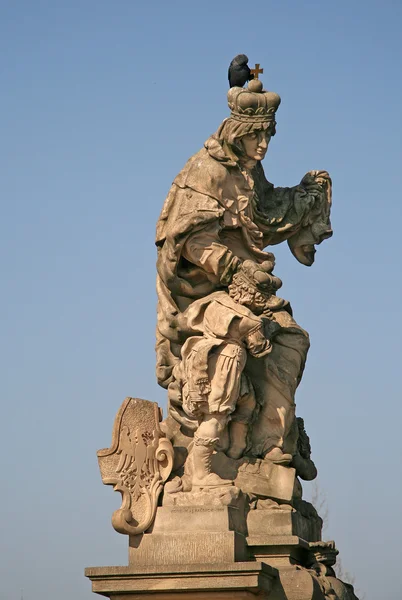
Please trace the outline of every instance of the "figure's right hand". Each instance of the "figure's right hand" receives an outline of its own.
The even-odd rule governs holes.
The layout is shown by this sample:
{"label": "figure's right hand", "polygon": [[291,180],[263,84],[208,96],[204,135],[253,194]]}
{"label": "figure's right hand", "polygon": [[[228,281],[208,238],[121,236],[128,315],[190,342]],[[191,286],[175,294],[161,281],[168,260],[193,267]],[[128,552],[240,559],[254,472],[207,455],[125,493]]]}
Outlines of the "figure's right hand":
{"label": "figure's right hand", "polygon": [[270,294],[274,292],[282,286],[282,281],[277,277],[271,274],[273,269],[273,266],[269,260],[261,264],[256,263],[250,260],[245,260],[242,267],[246,275],[255,285],[256,289],[266,294]]}

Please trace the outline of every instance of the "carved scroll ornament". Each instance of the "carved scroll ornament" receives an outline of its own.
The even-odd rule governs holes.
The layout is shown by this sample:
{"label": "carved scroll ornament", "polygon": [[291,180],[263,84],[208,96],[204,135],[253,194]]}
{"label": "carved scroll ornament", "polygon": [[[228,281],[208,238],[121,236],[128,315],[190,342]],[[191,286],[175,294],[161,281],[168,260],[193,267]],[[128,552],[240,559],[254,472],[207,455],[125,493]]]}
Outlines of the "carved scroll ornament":
{"label": "carved scroll ornament", "polygon": [[122,507],[112,514],[112,526],[120,533],[134,535],[142,533],[149,528],[154,519],[159,496],[164,484],[172,470],[174,453],[171,443],[164,435],[159,426],[161,415],[157,403],[139,399],[126,398],[116,417],[113,430],[111,448],[98,450],[97,455],[103,483],[107,485],[113,485],[115,491],[120,491],[122,495]]}

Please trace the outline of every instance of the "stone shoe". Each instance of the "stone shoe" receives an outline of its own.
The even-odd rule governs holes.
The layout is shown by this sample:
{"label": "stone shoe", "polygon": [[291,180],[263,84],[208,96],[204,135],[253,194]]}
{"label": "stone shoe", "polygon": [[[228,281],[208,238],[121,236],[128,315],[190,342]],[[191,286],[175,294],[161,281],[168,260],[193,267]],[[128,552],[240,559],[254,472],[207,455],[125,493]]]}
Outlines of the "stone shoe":
{"label": "stone shoe", "polygon": [[283,451],[278,447],[273,446],[264,456],[264,460],[269,460],[275,464],[284,465],[288,465],[292,460],[292,455],[287,453],[283,453]]}

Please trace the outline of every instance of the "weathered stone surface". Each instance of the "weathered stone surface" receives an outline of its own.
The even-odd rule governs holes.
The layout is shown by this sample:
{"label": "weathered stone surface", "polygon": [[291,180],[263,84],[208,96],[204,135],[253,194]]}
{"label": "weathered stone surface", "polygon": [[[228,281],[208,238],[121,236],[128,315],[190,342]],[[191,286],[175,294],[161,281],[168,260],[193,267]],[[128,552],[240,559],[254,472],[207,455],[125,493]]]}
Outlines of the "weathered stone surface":
{"label": "weathered stone surface", "polygon": [[281,100],[277,94],[264,90],[255,68],[256,79],[246,88],[232,87],[228,95],[229,115],[200,151],[190,159],[174,181],[157,225],[158,275],[157,378],[168,391],[169,415],[162,425],[156,404],[127,398],[115,422],[112,448],[98,452],[103,481],[122,493],[123,505],[112,517],[115,529],[129,535],[129,567],[87,569],[94,591],[115,600],[134,600],[149,595],[155,600],[247,599],[257,597],[272,600],[357,600],[352,588],[336,578],[333,569],[337,553],[334,542],[321,542],[321,520],[313,506],[303,500],[300,479],[313,480],[317,473],[303,419],[295,415],[295,394],[304,370],[309,343],[308,334],[294,321],[289,303],[277,295],[283,282],[274,274],[275,256],[264,248],[286,241],[298,262],[311,267],[317,245],[330,236],[331,180],[326,171],[309,171],[296,187],[276,188],[266,180],[261,162],[276,131],[275,115]]}
{"label": "weathered stone surface", "polygon": [[306,518],[290,506],[285,509],[278,506],[269,510],[259,509],[249,511],[247,517],[247,527],[249,536],[264,534],[274,536],[281,536],[286,535],[293,536],[297,536],[309,542],[315,542],[321,539],[321,531],[316,526],[316,522]]}
{"label": "weathered stone surface", "polygon": [[224,452],[219,452],[212,456],[212,467],[217,474],[234,480],[234,485],[246,493],[253,494],[262,498],[270,498],[287,503],[291,502],[294,494],[295,480],[295,469],[276,464],[271,461],[245,457],[236,460],[229,458]]}
{"label": "weathered stone surface", "polygon": [[170,442],[161,431],[159,424],[161,413],[156,403],[145,400],[126,398],[117,414],[114,425],[111,448],[98,451],[98,459],[103,483],[111,485],[122,494],[122,507],[112,515],[112,524],[118,532],[128,534],[140,534],[152,524],[155,514],[159,495],[163,488],[163,484],[170,474],[173,464],[173,449]]}
{"label": "weathered stone surface", "polygon": [[308,562],[309,552],[309,543],[302,539],[296,536],[286,535],[268,535],[261,533],[247,536],[247,543],[251,557],[277,568],[298,564],[303,565]]}
{"label": "weathered stone surface", "polygon": [[[235,86],[227,93],[231,115],[206,142],[203,149],[190,159],[174,181],[157,224],[158,278],[157,374],[159,383],[168,390],[170,416],[180,427],[185,440],[180,440],[175,466],[179,469],[184,466],[184,491],[230,484],[234,480],[226,473],[218,474],[211,461],[214,450],[221,449],[231,458],[254,457],[284,466],[293,462],[302,478],[315,478],[316,470],[308,452],[299,452],[298,439],[305,430],[296,423],[294,396],[302,375],[309,343],[308,335],[292,318],[288,302],[276,295],[283,282],[274,274],[275,258],[265,247],[287,240],[293,254],[300,263],[310,266],[314,261],[315,246],[332,235],[330,220],[331,180],[326,171],[311,171],[293,188],[276,188],[266,180],[261,164],[275,130],[275,114],[280,102],[279,95],[263,89],[261,81],[251,81],[246,91]],[[255,493],[270,497],[262,482],[255,485]],[[290,499],[291,490],[272,497]],[[246,484],[242,473],[236,485]],[[170,437],[178,438],[174,426]]]}
{"label": "weathered stone surface", "polygon": [[214,564],[161,566],[156,569],[152,567],[107,567],[87,568],[85,574],[92,582],[93,591],[114,600],[141,600],[148,595],[154,600],[250,600],[258,598],[264,600],[357,600],[352,587],[331,576],[319,575],[312,570],[291,567],[283,567],[279,571],[261,562],[239,562],[232,564]]}
{"label": "weathered stone surface", "polygon": [[85,574],[91,579],[93,591],[115,600],[135,600],[139,594],[141,600],[147,593],[153,600],[176,599],[185,600],[189,599],[226,600],[233,598],[242,600],[254,598],[278,600],[270,595],[273,582],[277,576],[277,571],[267,565],[255,562],[239,562],[235,563],[215,563],[196,565],[177,565],[173,567],[107,567],[87,568]]}
{"label": "weathered stone surface", "polygon": [[246,462],[240,466],[235,482],[238,487],[243,490],[261,497],[271,498],[288,503],[292,500],[295,481],[295,469],[278,465],[269,461],[257,460],[252,462]]}
{"label": "weathered stone surface", "polygon": [[[261,164],[275,130],[275,115],[280,103],[279,95],[263,89],[261,81],[252,81],[246,91],[233,87],[227,95],[231,113],[199,153],[192,157],[174,181],[157,225],[158,269],[157,283],[158,305],[157,350],[159,383],[169,390],[169,416],[161,428],[155,415],[149,419],[151,408],[137,400],[129,399],[117,423],[112,448],[98,452],[104,480],[123,493],[123,506],[113,516],[113,524],[118,531],[137,536],[152,524],[159,494],[173,467],[173,474],[165,489],[172,497],[165,502],[180,501],[172,496],[180,492],[189,494],[187,500],[198,505],[197,494],[236,486],[249,495],[289,503],[300,495],[296,472],[301,478],[312,479],[316,473],[303,420],[295,417],[294,395],[302,374],[309,343],[308,334],[293,320],[289,303],[276,295],[283,282],[274,274],[275,256],[263,248],[286,240],[298,262],[310,266],[314,261],[315,246],[330,236],[331,181],[327,171],[310,171],[294,188],[276,188],[266,180]],[[168,443],[171,439],[174,445],[174,456]],[[212,505],[219,504],[211,494]]]}
{"label": "weathered stone surface", "polygon": [[233,505],[225,506],[206,506],[201,505],[197,506],[193,505],[187,506],[164,506],[158,508],[154,524],[147,532],[157,533],[199,531],[211,532],[226,531],[235,531],[247,535],[245,505],[244,501],[237,506]]}
{"label": "weathered stone surface", "polygon": [[335,565],[336,561],[336,558],[339,553],[335,546],[335,541],[329,541],[326,542],[322,541],[312,541],[309,545],[312,558],[312,563],[310,564],[319,563],[331,567]]}
{"label": "weathered stone surface", "polygon": [[239,506],[166,506],[158,508],[154,524],[145,534],[137,536],[130,536],[129,545],[129,564],[138,565],[165,565],[198,564],[216,562],[233,562],[247,560],[248,554],[245,536],[247,532],[245,514],[245,501]]}
{"label": "weathered stone surface", "polygon": [[219,562],[233,563],[247,560],[248,556],[245,536],[233,531],[215,532],[194,531],[192,532],[181,532],[173,534],[160,533],[146,534],[142,536],[130,536],[129,547],[129,564],[135,566],[160,565],[205,564]]}
{"label": "weathered stone surface", "polygon": [[178,492],[169,492],[167,486],[163,498],[163,506],[206,506],[210,507],[229,506],[245,507],[245,495],[240,489],[234,486],[225,486],[214,488],[207,488],[202,491]]}
{"label": "weathered stone surface", "polygon": [[275,585],[276,590],[281,591],[285,600],[329,600],[331,599],[326,599],[319,582],[311,573],[304,569],[288,568],[280,568],[279,577]]}
{"label": "weathered stone surface", "polygon": [[[257,600],[255,599],[263,600],[268,597],[267,593],[263,592],[256,593],[247,591],[236,591],[224,592],[218,591],[188,592],[176,591],[159,593],[152,591],[152,600]],[[144,593],[138,594],[137,593],[131,594],[124,593],[123,595],[113,595],[113,600],[144,600]]]}

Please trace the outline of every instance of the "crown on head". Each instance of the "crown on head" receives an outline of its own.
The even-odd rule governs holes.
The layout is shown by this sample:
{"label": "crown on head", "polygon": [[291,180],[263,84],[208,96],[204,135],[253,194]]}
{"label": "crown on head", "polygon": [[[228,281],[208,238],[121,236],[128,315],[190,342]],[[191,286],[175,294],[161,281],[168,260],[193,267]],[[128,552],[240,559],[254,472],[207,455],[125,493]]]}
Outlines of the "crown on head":
{"label": "crown on head", "polygon": [[231,111],[231,118],[238,121],[248,123],[252,122],[257,123],[262,123],[275,122],[275,113],[279,106],[281,99],[279,95],[273,92],[263,90],[263,85],[261,81],[257,79],[253,79],[248,84],[246,89],[239,87],[232,87],[228,93],[228,105]]}

